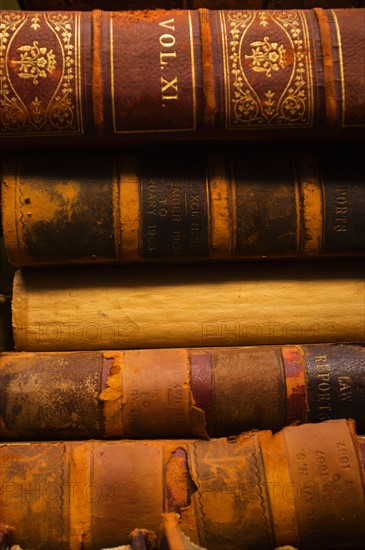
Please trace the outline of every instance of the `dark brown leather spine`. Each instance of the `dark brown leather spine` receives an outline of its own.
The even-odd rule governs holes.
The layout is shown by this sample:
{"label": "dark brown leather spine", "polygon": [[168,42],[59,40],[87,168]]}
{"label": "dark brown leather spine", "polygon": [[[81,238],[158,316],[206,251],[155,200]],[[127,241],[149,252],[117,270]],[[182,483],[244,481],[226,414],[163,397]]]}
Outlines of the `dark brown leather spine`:
{"label": "dark brown leather spine", "polygon": [[365,391],[365,358],[363,345],[347,344],[316,344],[300,346],[272,346],[125,351],[60,353],[16,353],[2,354],[0,371],[0,437],[9,440],[85,439],[98,438],[149,438],[227,436],[251,429],[281,429],[285,424],[345,417],[354,419],[360,432],[364,431],[363,407]]}
{"label": "dark brown leather spine", "polygon": [[201,153],[189,156],[141,155],[137,157],[97,155],[80,160],[80,156],[18,157],[5,161],[2,188],[3,230],[9,260],[16,265],[149,261],[165,261],[333,256],[340,255],[360,255],[365,253],[365,197],[364,193],[365,169],[361,157],[354,151],[341,152],[335,159],[332,152],[290,154],[272,150],[263,152],[256,149],[240,154]]}
{"label": "dark brown leather spine", "polygon": [[363,9],[317,9],[313,10],[221,10],[167,10],[103,12],[40,12],[3,11],[0,15],[4,35],[1,59],[4,69],[1,91],[1,135],[4,146],[10,149],[21,144],[35,145],[110,144],[193,139],[240,139],[348,137],[364,137],[364,105],[363,82],[358,68],[365,51],[365,33],[363,23]]}
{"label": "dark brown leather spine", "polygon": [[181,514],[181,529],[193,542],[211,550],[247,547],[269,549],[284,544],[290,544],[305,550],[321,548],[362,548],[365,535],[364,470],[353,424],[345,419],[318,424],[287,428],[274,435],[270,432],[248,432],[234,439],[215,439],[210,441],[174,440],[131,442],[109,441],[0,444],[0,500],[3,522],[16,528],[16,543],[35,550],[75,550],[111,547],[128,543],[128,535],[136,525],[144,525],[145,529],[158,531],[163,512],[176,512]]}

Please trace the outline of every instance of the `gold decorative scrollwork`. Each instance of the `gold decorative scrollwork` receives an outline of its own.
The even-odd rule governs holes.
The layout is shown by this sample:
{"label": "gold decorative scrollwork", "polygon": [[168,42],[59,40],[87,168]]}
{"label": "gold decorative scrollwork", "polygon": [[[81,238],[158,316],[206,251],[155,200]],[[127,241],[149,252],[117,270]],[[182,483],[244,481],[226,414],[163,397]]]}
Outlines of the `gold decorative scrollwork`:
{"label": "gold decorative scrollwork", "polygon": [[[73,134],[82,132],[82,119],[80,89],[80,68],[77,50],[79,46],[77,41],[79,21],[79,16],[71,13],[36,13],[28,14],[9,12],[0,12],[0,130],[3,135],[32,134],[49,134],[60,131]],[[41,43],[37,36],[38,30],[43,29],[42,37],[50,36],[49,31],[58,37],[56,43],[60,50],[57,54],[55,48],[49,44]],[[14,75],[20,79],[29,81],[39,89],[33,97],[29,87],[16,89],[17,83]],[[20,42],[23,27],[29,40],[28,44],[20,45],[8,53],[16,37]],[[43,84],[51,74],[53,78],[49,88],[43,88]],[[14,52],[18,52],[19,58],[14,57]],[[48,34],[44,34],[45,29]]]}
{"label": "gold decorative scrollwork", "polygon": [[[311,72],[310,47],[307,24],[304,14],[297,10],[253,12],[247,11],[221,13],[222,30],[227,36],[223,42],[225,65],[226,108],[227,126],[232,129],[244,125],[256,126],[273,125],[310,125],[312,121]],[[267,87],[264,80],[252,80],[249,70],[262,75],[265,79],[271,77],[286,68],[284,79],[290,79],[282,82],[276,79],[274,87]],[[247,37],[252,35],[253,25],[266,28],[264,39],[250,41],[251,54],[247,53]],[[283,40],[269,38],[272,32],[276,37],[282,35]]]}
{"label": "gold decorative scrollwork", "polygon": [[20,78],[32,80],[33,84],[38,85],[39,83],[39,78],[47,78],[47,72],[51,74],[56,66],[56,59],[52,49],[49,50],[45,47],[38,47],[38,41],[34,41],[32,46],[28,45],[25,45],[18,48],[20,52],[20,60],[12,60],[12,65],[17,68],[18,66],[17,73]]}
{"label": "gold decorative scrollwork", "polygon": [[23,13],[1,11],[0,14],[0,118],[2,125],[2,130],[7,129],[16,131],[24,126],[27,118],[26,109],[16,101],[16,97],[14,97],[12,89],[9,82],[5,60],[8,44],[11,37],[18,28],[22,26],[26,19]]}
{"label": "gold decorative scrollwork", "polygon": [[55,96],[54,101],[49,110],[49,118],[52,125],[59,130],[74,126],[74,107],[71,100],[71,96],[73,92],[73,82],[75,78],[74,69],[74,65],[75,61],[73,57],[74,46],[72,43],[72,28],[69,15],[57,13],[51,14],[48,17],[53,24],[56,31],[61,34],[64,47],[65,56],[64,63],[65,68],[61,84],[59,88],[59,93]]}
{"label": "gold decorative scrollwork", "polygon": [[275,42],[269,42],[269,37],[265,35],[263,41],[255,41],[250,44],[252,48],[252,55],[245,55],[245,59],[252,59],[252,69],[257,72],[265,72],[266,76],[270,78],[271,76],[271,71],[278,71],[285,66],[285,56],[286,50],[283,45],[279,45]]}

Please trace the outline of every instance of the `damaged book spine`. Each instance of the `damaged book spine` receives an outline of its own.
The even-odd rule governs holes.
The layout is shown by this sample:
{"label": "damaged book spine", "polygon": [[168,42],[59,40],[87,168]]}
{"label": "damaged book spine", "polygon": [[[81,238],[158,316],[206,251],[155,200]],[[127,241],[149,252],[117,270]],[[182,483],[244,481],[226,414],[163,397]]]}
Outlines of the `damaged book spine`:
{"label": "damaged book spine", "polygon": [[354,422],[346,420],[332,420],[322,423],[288,427],[274,435],[269,431],[246,432],[235,438],[209,440],[108,441],[7,443],[0,444],[0,472],[2,521],[15,529],[17,544],[35,550],[75,550],[112,547],[128,543],[129,534],[137,525],[154,532],[159,529],[163,512],[174,512],[181,515],[180,528],[193,543],[215,550],[238,547],[267,549],[286,544],[305,549],[321,548],[362,548],[365,539],[364,458],[363,440],[356,436]]}
{"label": "damaged book spine", "polygon": [[365,254],[365,196],[364,192],[365,166],[357,151],[338,149],[335,156],[332,148],[319,152],[284,152],[271,147],[269,151],[247,149],[236,153],[201,152],[187,156],[158,154],[134,156],[103,154],[85,157],[56,155],[47,156],[27,155],[8,158],[4,161],[2,184],[2,209],[3,231],[9,261],[17,266],[44,264],[158,262],[201,261],[223,259],[280,258],[332,256],[357,256]]}
{"label": "damaged book spine", "polygon": [[3,38],[0,58],[2,85],[0,89],[0,137],[4,150],[17,150],[19,146],[35,147],[90,146],[161,142],[167,145],[176,140],[228,140],[309,139],[364,138],[365,102],[359,71],[365,50],[364,8],[327,10],[315,8],[311,10],[172,10],[67,12],[49,11],[44,12],[2,11],[0,17]]}
{"label": "damaged book spine", "polygon": [[345,344],[314,344],[308,345],[139,350],[99,352],[74,352],[4,353],[1,359],[0,376],[0,437],[6,440],[24,440],[118,438],[142,439],[153,438],[211,437],[236,434],[251,429],[270,429],[276,431],[290,423],[317,422],[333,418],[353,418],[360,433],[365,431],[363,410],[365,390],[365,345]]}
{"label": "damaged book spine", "polygon": [[363,264],[360,260],[349,259],[345,262],[339,260],[308,262],[258,262],[223,264],[167,265],[162,269],[158,266],[109,266],[43,268],[19,270],[15,273],[12,305],[14,338],[17,351],[76,351],[180,347],[197,347],[242,345],[365,342],[364,295],[365,290]]}

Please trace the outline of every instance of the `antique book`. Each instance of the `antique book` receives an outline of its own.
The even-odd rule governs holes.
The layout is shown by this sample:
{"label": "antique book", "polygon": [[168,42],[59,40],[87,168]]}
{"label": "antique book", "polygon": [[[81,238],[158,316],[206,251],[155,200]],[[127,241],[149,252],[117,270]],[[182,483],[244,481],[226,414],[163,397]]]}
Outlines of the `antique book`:
{"label": "antique book", "polygon": [[256,148],[227,153],[185,150],[184,154],[95,155],[82,157],[74,155],[24,155],[5,159],[3,168],[2,197],[3,229],[8,258],[14,265],[125,262],[258,258],[309,257],[365,254],[365,166],[358,150],[323,148],[317,152],[283,151],[272,146],[268,149]]}
{"label": "antique book", "polygon": [[364,6],[364,0],[20,0],[25,9],[34,10],[87,10],[98,9],[109,10],[154,9],[158,8],[169,9],[196,9],[200,8],[217,9],[291,9],[295,8],[308,9],[316,7],[329,8],[340,8],[359,7]]}
{"label": "antique book", "polygon": [[355,420],[359,433],[365,432],[364,406],[365,402],[365,348],[363,344],[313,344],[307,345],[226,347],[158,349],[86,352],[11,352],[2,354],[0,368],[0,438],[7,440],[24,440],[118,438],[142,439],[153,438],[211,437],[233,435],[252,429],[270,429],[276,431],[288,423],[317,422],[333,418],[351,418]]}
{"label": "antique book", "polygon": [[365,342],[365,291],[363,262],[348,261],[286,262],[181,265],[153,266],[119,266],[23,269],[15,274],[12,306],[14,339],[17,351],[50,351],[212,346],[341,342]]}
{"label": "antique book", "polygon": [[3,150],[18,150],[19,146],[38,147],[108,146],[141,142],[170,144],[175,140],[267,140],[363,138],[365,134],[365,102],[363,75],[361,71],[365,50],[364,8],[327,10],[316,8],[312,10],[159,10],[106,12],[4,11],[0,13],[2,44],[0,52],[0,137]]}
{"label": "antique book", "polygon": [[214,550],[248,548],[271,550],[276,546],[290,544],[301,549],[363,548],[365,538],[364,457],[363,439],[356,437],[354,423],[347,420],[332,420],[327,422],[285,428],[274,435],[269,431],[246,432],[237,437],[209,440],[106,441],[7,443],[0,444],[0,472],[2,521],[15,529],[16,543],[31,550],[88,550],[128,544],[130,532],[137,526],[153,531],[159,530],[162,512],[173,512],[181,514],[180,528],[193,543]]}

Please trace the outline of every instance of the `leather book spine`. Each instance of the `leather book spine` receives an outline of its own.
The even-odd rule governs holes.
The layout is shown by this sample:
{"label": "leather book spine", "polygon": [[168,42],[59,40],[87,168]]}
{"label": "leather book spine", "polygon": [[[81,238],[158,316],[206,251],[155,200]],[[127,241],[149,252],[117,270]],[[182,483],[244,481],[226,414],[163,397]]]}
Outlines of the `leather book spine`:
{"label": "leather book spine", "polygon": [[7,353],[2,356],[0,370],[0,438],[10,440],[24,440],[118,438],[136,439],[228,436],[252,429],[270,429],[276,431],[289,423],[316,422],[337,418],[351,418],[355,420],[359,433],[364,431],[363,405],[365,392],[365,354],[363,345],[347,344],[314,344],[308,345],[180,349],[135,350],[100,352],[71,352]]}
{"label": "leather book spine", "polygon": [[266,549],[287,544],[307,550],[317,548],[361,548],[365,537],[364,466],[353,423],[345,420],[333,420],[328,422],[286,428],[274,435],[269,431],[245,433],[232,439],[195,440],[117,441],[5,443],[0,444],[0,472],[2,521],[15,528],[16,543],[35,550],[58,550],[60,546],[69,550],[90,550],[94,548],[110,548],[128,543],[129,534],[136,526],[143,525],[146,530],[158,531],[163,513],[172,512],[181,514],[180,528],[193,543],[214,550],[239,546]]}
{"label": "leather book spine", "polygon": [[181,155],[143,155],[135,156],[98,154],[90,157],[53,155],[46,158],[32,155],[15,157],[4,162],[2,189],[3,230],[9,261],[18,266],[43,264],[102,263],[175,261],[332,256],[365,255],[365,198],[363,190],[365,166],[356,151],[340,152],[334,159],[333,150],[316,155],[312,153],[285,153],[271,149],[270,151],[252,150],[239,154],[200,153],[186,158]]}
{"label": "leather book spine", "polygon": [[332,261],[330,271],[328,262],[282,262],[213,265],[203,264],[164,266],[163,270],[158,266],[121,266],[26,269],[15,274],[13,296],[13,331],[17,351],[50,351],[215,346],[334,342],[364,342],[364,275],[362,262],[349,261]]}
{"label": "leather book spine", "polygon": [[4,148],[11,150],[25,144],[30,147],[110,145],[198,139],[253,140],[307,138],[313,139],[358,138],[364,136],[365,102],[359,68],[365,52],[364,8],[327,10],[316,8],[312,10],[159,10],[107,12],[5,11],[0,13],[2,33],[0,107],[0,137]]}

